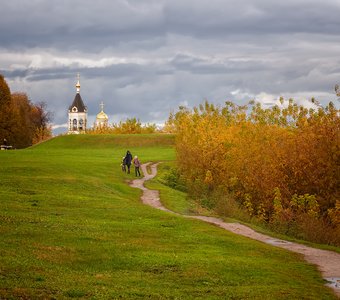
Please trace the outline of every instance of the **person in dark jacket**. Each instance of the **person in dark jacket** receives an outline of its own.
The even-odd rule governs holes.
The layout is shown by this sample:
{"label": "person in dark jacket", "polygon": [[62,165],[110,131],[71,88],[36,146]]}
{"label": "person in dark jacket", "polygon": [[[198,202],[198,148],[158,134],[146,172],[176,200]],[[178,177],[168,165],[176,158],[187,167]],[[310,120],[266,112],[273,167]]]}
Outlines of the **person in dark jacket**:
{"label": "person in dark jacket", "polygon": [[125,155],[122,159],[121,167],[123,172],[126,172],[126,168]]}
{"label": "person in dark jacket", "polygon": [[125,157],[125,163],[127,167],[127,173],[130,174],[130,169],[132,161],[132,155],[129,150],[128,150]]}

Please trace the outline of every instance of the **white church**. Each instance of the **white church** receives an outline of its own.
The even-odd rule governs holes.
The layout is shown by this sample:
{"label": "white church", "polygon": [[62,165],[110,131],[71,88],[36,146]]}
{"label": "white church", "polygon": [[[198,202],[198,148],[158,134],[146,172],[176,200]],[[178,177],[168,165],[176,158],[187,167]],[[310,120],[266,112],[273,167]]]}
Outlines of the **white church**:
{"label": "white church", "polygon": [[[88,113],[87,108],[84,104],[80,94],[80,78],[78,73],[78,78],[76,85],[76,94],[74,99],[68,110],[68,134],[78,134],[85,133],[87,128],[88,121],[87,114]],[[96,119],[94,126],[95,129],[99,128],[103,128],[108,126],[108,118],[107,114],[103,111],[104,105],[102,101],[100,105],[102,110],[97,114]]]}

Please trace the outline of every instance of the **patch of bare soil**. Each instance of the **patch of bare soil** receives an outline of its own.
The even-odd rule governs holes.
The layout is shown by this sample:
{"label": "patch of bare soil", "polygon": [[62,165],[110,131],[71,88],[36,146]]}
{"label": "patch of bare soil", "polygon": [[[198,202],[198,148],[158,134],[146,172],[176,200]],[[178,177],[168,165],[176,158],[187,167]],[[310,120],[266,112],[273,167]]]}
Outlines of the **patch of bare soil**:
{"label": "patch of bare soil", "polygon": [[[231,232],[253,239],[278,247],[291,251],[303,254],[306,261],[317,266],[323,277],[328,282],[327,285],[331,287],[340,298],[340,254],[330,251],[313,248],[304,245],[275,238],[259,233],[244,225],[237,223],[226,223],[221,219],[212,217],[200,216],[191,216],[181,215],[184,217],[198,219],[213,224]],[[144,182],[151,179],[156,176],[158,163],[146,163],[141,166],[144,176],[143,178],[136,179],[130,182],[130,186],[144,190],[141,199],[143,203],[158,209],[179,215],[179,214],[171,211],[164,207],[160,201],[159,192],[156,190],[150,190],[144,187]],[[151,168],[151,174],[148,174],[147,167]]]}

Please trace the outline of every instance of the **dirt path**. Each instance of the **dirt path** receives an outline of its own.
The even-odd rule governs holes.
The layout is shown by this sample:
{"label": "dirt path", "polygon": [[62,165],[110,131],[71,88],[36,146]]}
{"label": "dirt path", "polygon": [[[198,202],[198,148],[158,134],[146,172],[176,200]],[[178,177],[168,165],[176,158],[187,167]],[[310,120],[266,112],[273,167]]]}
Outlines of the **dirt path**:
{"label": "dirt path", "polygon": [[[237,223],[227,223],[218,218],[202,216],[193,216],[181,215],[182,216],[188,218],[200,219],[206,222],[211,223],[234,233],[278,247],[302,254],[307,262],[317,265],[318,269],[321,271],[323,278],[329,282],[327,285],[333,288],[336,294],[340,297],[340,254],[330,251],[313,248],[300,244],[278,239],[259,233],[244,225]],[[180,215],[177,213],[170,211],[161,204],[158,191],[145,188],[144,182],[151,179],[156,176],[158,163],[150,164],[152,163],[146,163],[141,166],[144,174],[143,178],[133,180],[130,184],[133,187],[144,190],[141,199],[143,203],[158,209]],[[147,171],[147,166],[151,166],[151,175]]]}

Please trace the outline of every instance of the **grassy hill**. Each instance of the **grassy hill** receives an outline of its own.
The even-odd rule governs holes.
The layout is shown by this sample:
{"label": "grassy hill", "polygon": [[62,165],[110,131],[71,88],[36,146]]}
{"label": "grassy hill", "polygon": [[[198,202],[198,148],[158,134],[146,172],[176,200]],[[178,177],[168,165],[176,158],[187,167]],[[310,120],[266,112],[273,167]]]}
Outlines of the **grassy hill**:
{"label": "grassy hill", "polygon": [[[93,299],[243,299],[336,299],[326,286],[315,267],[307,264],[298,255],[238,236],[197,220],[190,220],[145,206],[139,200],[141,191],[128,187],[126,180],[134,178],[133,174],[123,174],[120,169],[120,162],[127,149],[143,161],[172,161],[175,157],[173,146],[174,139],[173,135],[124,135],[120,136],[102,135],[76,135],[59,137],[26,150],[0,151],[0,299],[61,299],[70,298]],[[173,193],[167,187],[163,187],[162,193]]]}

